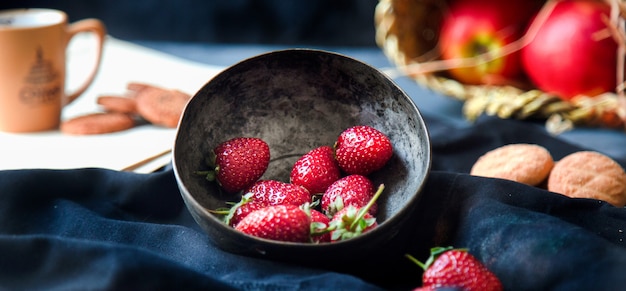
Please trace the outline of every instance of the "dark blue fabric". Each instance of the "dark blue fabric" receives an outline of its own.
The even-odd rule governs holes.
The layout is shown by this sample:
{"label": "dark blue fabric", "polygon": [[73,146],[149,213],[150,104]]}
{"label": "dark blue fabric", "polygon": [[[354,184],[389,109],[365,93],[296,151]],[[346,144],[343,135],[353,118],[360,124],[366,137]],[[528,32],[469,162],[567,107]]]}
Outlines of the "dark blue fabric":
{"label": "dark blue fabric", "polygon": [[[421,270],[403,257],[372,257],[369,262],[347,270],[314,268],[234,255],[217,249],[189,216],[178,191],[172,171],[169,167],[153,174],[137,174],[100,169],[0,171],[0,289],[19,290],[335,290],[408,290],[420,283]],[[425,116],[433,144],[433,163],[432,172],[425,186],[417,220],[413,223],[405,251],[421,259],[426,257],[430,247],[441,245],[465,246],[499,276],[507,290],[615,290],[626,286],[626,246],[624,234],[626,227],[626,209],[587,199],[572,199],[537,188],[503,180],[474,177],[467,174],[473,163],[484,152],[504,144],[522,142],[541,144],[550,150],[557,159],[571,152],[583,149],[549,136],[541,126],[526,122],[482,118],[474,126],[458,128],[430,116]],[[626,161],[617,160],[624,167]]]}

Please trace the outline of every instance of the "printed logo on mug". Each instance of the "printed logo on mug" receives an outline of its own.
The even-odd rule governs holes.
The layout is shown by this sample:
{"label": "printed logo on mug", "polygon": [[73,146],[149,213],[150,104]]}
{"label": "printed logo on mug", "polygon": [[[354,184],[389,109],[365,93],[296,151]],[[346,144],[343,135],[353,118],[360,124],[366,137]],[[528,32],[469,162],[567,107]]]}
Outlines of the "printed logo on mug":
{"label": "printed logo on mug", "polygon": [[[53,130],[59,127],[63,107],[73,101],[83,93],[93,81],[99,67],[106,31],[103,23],[96,19],[85,19],[72,23],[68,23],[67,15],[61,11],[50,9],[16,9],[0,11],[0,130],[7,132],[31,132]],[[88,32],[96,35],[97,46],[96,61],[90,74],[86,76],[83,84],[73,92],[66,92],[66,49],[72,37],[82,32]]]}

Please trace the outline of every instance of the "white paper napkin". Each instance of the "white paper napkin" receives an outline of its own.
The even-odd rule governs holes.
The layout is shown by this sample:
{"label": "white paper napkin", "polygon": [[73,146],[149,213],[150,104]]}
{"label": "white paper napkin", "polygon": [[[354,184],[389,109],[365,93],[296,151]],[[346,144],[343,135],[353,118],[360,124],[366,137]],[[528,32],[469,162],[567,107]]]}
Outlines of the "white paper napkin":
{"label": "white paper napkin", "polygon": [[[0,133],[0,170],[13,169],[36,168],[65,169],[87,167],[96,167],[120,170],[172,148],[174,141],[176,130],[149,125],[143,125],[126,131],[109,134],[85,136],[69,136],[56,131],[24,134]],[[167,88],[175,88],[192,95],[223,68],[196,63],[110,37],[106,40],[100,70],[92,86],[77,100],[66,107],[63,113],[64,119],[101,110],[96,103],[97,97],[104,94],[121,95],[126,92],[126,87],[129,82],[143,82]],[[86,34],[75,37],[68,48],[67,85],[69,91],[74,90],[84,79],[93,63],[95,42],[91,36]],[[165,155],[154,163],[136,171],[141,172],[148,172],[169,161],[169,156]]]}

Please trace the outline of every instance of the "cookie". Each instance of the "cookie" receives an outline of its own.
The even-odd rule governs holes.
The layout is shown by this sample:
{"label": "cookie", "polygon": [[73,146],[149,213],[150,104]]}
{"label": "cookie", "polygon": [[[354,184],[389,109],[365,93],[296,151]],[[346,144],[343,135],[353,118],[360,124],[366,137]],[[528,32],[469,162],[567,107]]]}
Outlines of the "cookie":
{"label": "cookie", "polygon": [[474,164],[470,172],[471,175],[496,178],[506,179],[533,186],[537,186],[547,178],[554,164],[553,158],[547,149],[541,146],[533,144],[511,144],[497,148],[486,153],[479,158]]}
{"label": "cookie", "polygon": [[104,96],[99,96],[97,99],[97,104],[101,106],[105,111],[110,112],[116,112],[130,114],[137,114],[136,100],[131,98],[119,96],[110,96],[106,95]]}
{"label": "cookie", "polygon": [[135,126],[135,121],[132,116],[123,113],[113,112],[108,112],[106,113],[93,113],[84,115],[70,119],[61,123],[60,128],[62,133],[74,135],[88,135],[109,133],[121,131],[129,129]]}
{"label": "cookie", "polygon": [[617,207],[624,207],[626,204],[626,174],[623,168],[619,164],[609,157],[597,152],[589,151],[582,151],[568,155],[556,163],[549,176],[548,181],[548,190],[571,197],[578,198],[591,198],[605,201]]}
{"label": "cookie", "polygon": [[149,88],[153,88],[154,86],[145,83],[135,82],[129,82],[127,85],[127,90],[136,94],[145,89]]}
{"label": "cookie", "polygon": [[170,90],[154,87],[142,88],[135,96],[136,104],[139,115],[149,122],[153,124],[171,128],[177,127],[181,115],[185,107],[191,96],[178,90]]}

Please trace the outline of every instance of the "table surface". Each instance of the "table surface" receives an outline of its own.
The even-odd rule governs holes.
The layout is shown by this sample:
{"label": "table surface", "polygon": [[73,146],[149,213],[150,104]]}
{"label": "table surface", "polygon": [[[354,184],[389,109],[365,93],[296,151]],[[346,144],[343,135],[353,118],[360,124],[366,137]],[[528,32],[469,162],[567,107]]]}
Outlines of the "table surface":
{"label": "table surface", "polygon": [[[94,82],[83,95],[64,109],[62,118],[66,119],[100,110],[95,99],[101,95],[124,95],[128,82],[144,82],[167,88],[176,88],[192,95],[220,71],[250,57],[277,50],[296,48],[320,49],[340,53],[359,60],[383,71],[392,70],[393,66],[379,47],[326,47],[304,46],[294,47],[251,44],[247,45],[142,41],[121,40],[110,36],[106,42],[99,71]],[[147,124],[119,133],[91,136],[66,136],[57,131],[27,134],[14,134],[0,133],[0,144],[4,150],[0,152],[0,170],[30,168],[66,169],[92,167],[122,170],[171,149],[176,132],[176,128],[163,128]],[[459,129],[470,128],[474,125],[462,116],[463,103],[453,98],[439,94],[419,85],[409,77],[397,77],[393,80],[412,98],[421,112]],[[626,135],[625,131],[599,128],[577,128],[557,136],[562,140],[584,148],[601,152],[626,165]],[[73,38],[68,51],[68,89],[77,88],[90,66],[83,65],[93,60],[93,40],[86,36]],[[134,171],[148,173],[170,162],[171,156],[165,155],[159,159]],[[543,121],[520,121],[543,128]],[[40,147],[43,142],[47,147]]]}
{"label": "table surface", "polygon": [[[176,132],[176,128],[167,128],[142,123],[132,129],[108,134],[94,135],[71,135],[63,134],[58,130],[29,133],[0,133],[0,170],[41,168],[52,169],[67,169],[93,167],[120,170],[171,149]],[[167,88],[174,88],[192,94],[210,78],[222,70],[224,66],[214,66],[188,61],[108,36],[104,44],[101,62],[95,79],[80,97],[66,106],[62,113],[62,119],[66,120],[82,115],[103,111],[97,103],[97,97],[104,95],[126,95],[129,82],[139,82],[152,84]],[[95,62],[95,38],[88,34],[80,34],[71,39],[67,51],[66,86],[68,93],[82,84]],[[167,155],[152,166],[134,170],[141,172],[150,172],[170,161]],[[181,71],[185,77],[180,79]]]}

